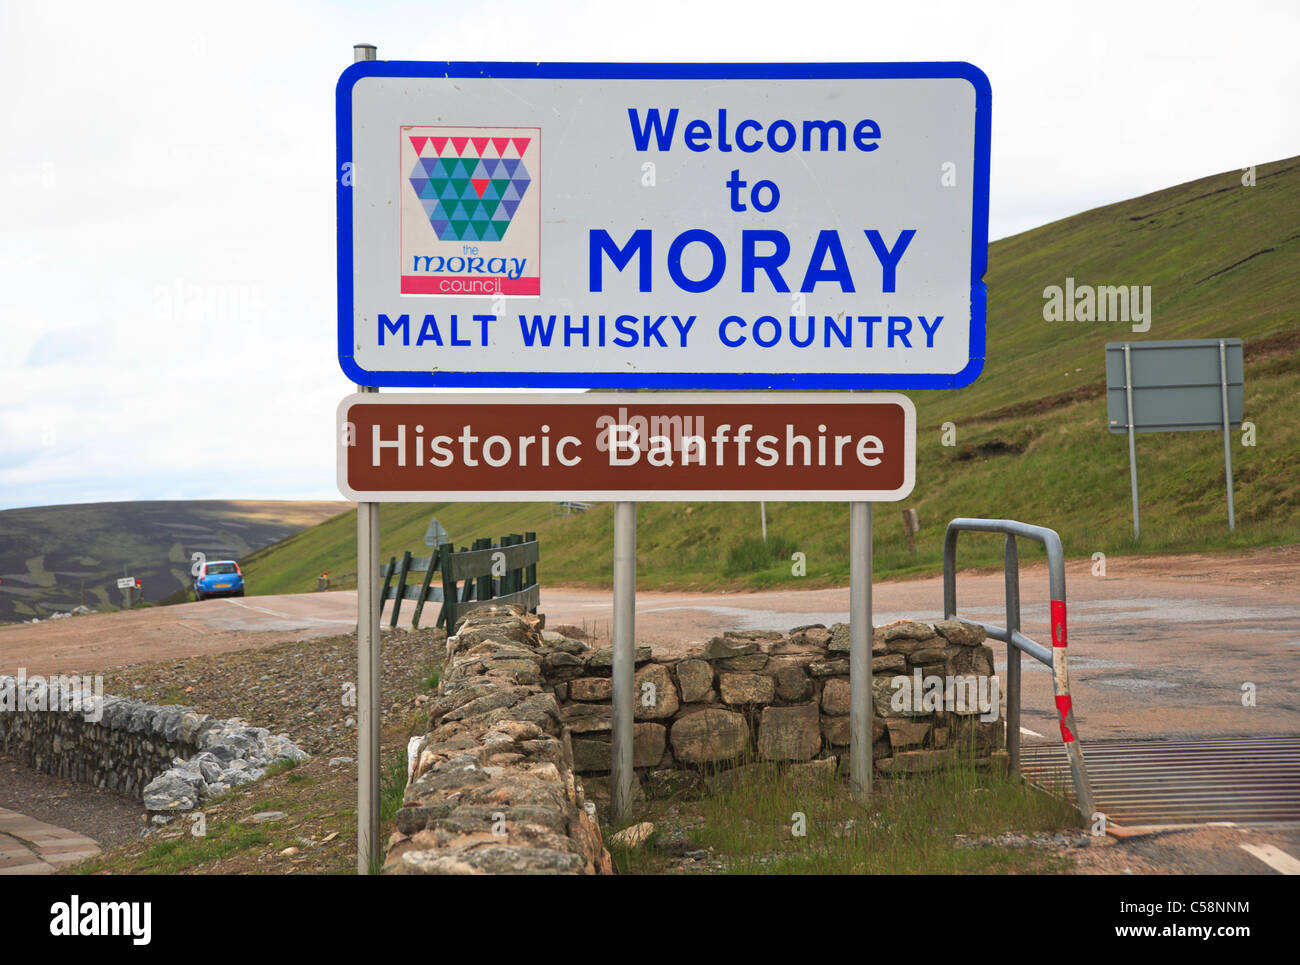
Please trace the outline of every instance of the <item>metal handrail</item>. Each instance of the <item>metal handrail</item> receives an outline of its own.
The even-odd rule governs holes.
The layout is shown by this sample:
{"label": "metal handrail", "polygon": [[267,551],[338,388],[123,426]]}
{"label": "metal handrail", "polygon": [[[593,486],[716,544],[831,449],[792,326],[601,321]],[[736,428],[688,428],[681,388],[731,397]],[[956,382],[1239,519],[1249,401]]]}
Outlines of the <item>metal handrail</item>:
{"label": "metal handrail", "polygon": [[[1052,669],[1055,701],[1060,720],[1061,735],[1072,773],[1079,809],[1087,821],[1093,818],[1093,799],[1075,723],[1068,679],[1066,601],[1064,558],[1060,537],[1054,530],[1013,520],[956,518],[948,524],[945,534],[943,560],[944,619],[954,619],[956,612],[956,547],[958,534],[963,531],[1004,533],[1004,572],[1006,592],[1006,628],[969,620],[983,627],[989,637],[1007,643],[1007,705],[1006,738],[1010,771],[1018,775],[1020,768],[1020,693],[1021,675],[1020,652],[1026,653]],[[1049,572],[1051,650],[1020,633],[1019,563],[1016,536],[1040,542],[1047,552]]]}

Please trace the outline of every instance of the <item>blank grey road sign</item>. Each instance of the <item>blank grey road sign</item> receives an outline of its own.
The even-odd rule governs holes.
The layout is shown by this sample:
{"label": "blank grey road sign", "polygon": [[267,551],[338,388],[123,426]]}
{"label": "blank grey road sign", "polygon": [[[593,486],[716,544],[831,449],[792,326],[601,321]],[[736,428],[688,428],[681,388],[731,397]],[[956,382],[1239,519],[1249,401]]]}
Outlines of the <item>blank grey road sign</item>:
{"label": "blank grey road sign", "polygon": [[[1222,430],[1224,426],[1220,370],[1219,339],[1107,343],[1106,348],[1108,423],[1111,433],[1128,432],[1124,346],[1129,345],[1132,371],[1133,427],[1136,432],[1204,430]],[[1244,374],[1242,340],[1224,339],[1229,426],[1236,429],[1242,421]]]}
{"label": "blank grey road sign", "polygon": [[1106,351],[1108,422],[1110,432],[1128,434],[1135,542],[1141,538],[1135,436],[1140,432],[1220,430],[1223,436],[1229,529],[1235,529],[1230,430],[1241,426],[1244,389],[1243,347],[1240,338],[1107,343]]}
{"label": "blank grey road sign", "polygon": [[430,523],[424,535],[424,541],[428,547],[435,547],[445,542],[449,542],[449,535],[436,518],[431,519]]}

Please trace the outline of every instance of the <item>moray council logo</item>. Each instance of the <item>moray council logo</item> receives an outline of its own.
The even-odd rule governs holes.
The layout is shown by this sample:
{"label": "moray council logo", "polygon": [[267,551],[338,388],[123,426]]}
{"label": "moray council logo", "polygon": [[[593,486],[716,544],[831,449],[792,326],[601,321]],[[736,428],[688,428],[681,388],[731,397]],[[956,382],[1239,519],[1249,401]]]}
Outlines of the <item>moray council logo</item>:
{"label": "moray council logo", "polygon": [[401,127],[401,293],[429,295],[536,295],[540,293],[540,208],[538,180],[540,128]]}

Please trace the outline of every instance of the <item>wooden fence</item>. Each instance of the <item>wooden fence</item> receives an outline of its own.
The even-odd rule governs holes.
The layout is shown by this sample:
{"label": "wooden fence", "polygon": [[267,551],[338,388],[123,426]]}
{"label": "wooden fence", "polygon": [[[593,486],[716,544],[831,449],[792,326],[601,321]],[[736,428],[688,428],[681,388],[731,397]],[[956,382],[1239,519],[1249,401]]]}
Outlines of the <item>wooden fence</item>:
{"label": "wooden fence", "polygon": [[[406,551],[400,562],[393,556],[380,573],[384,581],[380,602],[394,601],[389,623],[390,627],[397,627],[403,600],[415,600],[412,628],[418,628],[425,604],[431,600],[442,604],[436,626],[446,626],[452,634],[457,623],[475,608],[490,604],[517,604],[535,612],[539,604],[537,573],[539,546],[534,533],[504,535],[497,545],[489,538],[475,540],[472,546],[455,551],[452,544],[441,544],[427,557],[414,557]],[[441,582],[434,583],[435,572],[441,572]]]}

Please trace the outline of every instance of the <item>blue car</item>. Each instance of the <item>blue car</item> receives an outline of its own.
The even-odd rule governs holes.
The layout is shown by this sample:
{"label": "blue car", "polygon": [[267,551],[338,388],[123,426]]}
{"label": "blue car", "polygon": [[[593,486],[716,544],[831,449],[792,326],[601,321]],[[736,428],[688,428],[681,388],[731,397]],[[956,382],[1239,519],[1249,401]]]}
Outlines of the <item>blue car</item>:
{"label": "blue car", "polygon": [[193,588],[196,599],[200,601],[214,596],[244,596],[244,580],[238,564],[233,561],[211,561],[202,564],[199,574],[194,581]]}

